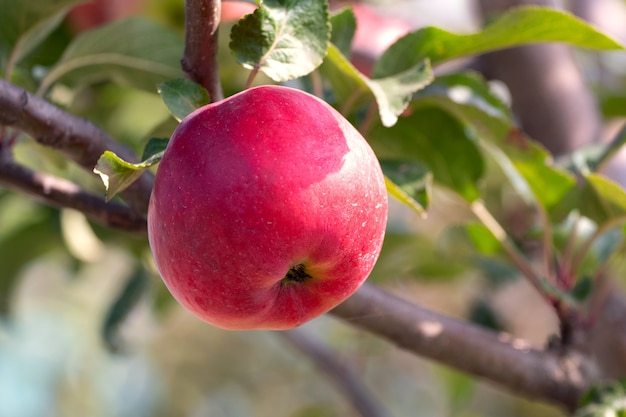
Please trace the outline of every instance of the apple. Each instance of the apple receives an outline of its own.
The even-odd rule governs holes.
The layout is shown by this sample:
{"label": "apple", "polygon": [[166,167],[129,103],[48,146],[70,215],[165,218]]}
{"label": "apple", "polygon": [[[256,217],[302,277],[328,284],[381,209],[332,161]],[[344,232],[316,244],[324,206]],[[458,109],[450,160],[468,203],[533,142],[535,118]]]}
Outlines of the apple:
{"label": "apple", "polygon": [[286,329],[298,326],[330,310],[355,292],[371,272],[382,246],[387,216],[387,194],[383,175],[376,156],[360,133],[339,113],[325,102],[303,91],[281,86],[259,86],[198,109],[183,120],[174,132],[158,168],[148,213],[149,240],[157,268],[170,292],[184,307],[204,321],[223,329]]}

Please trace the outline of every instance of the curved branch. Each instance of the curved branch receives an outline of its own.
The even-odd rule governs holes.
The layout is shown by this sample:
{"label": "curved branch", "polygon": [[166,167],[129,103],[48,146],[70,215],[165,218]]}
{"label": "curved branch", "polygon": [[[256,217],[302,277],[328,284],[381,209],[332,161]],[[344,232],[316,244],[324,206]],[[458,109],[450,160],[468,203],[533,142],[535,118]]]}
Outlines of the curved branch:
{"label": "curved branch", "polygon": [[0,158],[0,185],[20,192],[24,192],[33,196],[52,206],[63,208],[70,208],[80,211],[91,219],[107,226],[132,232],[139,232],[144,233],[146,228],[146,220],[124,205],[112,202],[106,204],[101,196],[94,195],[83,190],[77,185],[64,179],[47,174],[36,172],[10,161],[5,161]]}
{"label": "curved branch", "polygon": [[301,330],[295,329],[276,333],[288,342],[295,348],[310,358],[318,368],[328,376],[331,381],[335,383],[340,390],[342,390],[356,411],[363,417],[385,417],[389,416],[380,403],[374,399],[373,393],[368,390],[358,378],[349,366],[339,360],[331,349],[315,339],[309,336]]}
{"label": "curved branch", "polygon": [[391,341],[403,348],[472,375],[499,384],[517,394],[557,404],[571,410],[575,408],[580,397],[597,377],[595,366],[588,358],[573,352],[556,352],[533,349],[525,342],[506,334],[499,334],[425,309],[365,283],[357,293],[330,313],[352,325],[361,328]]}
{"label": "curved branch", "polygon": [[[72,115],[44,100],[0,78],[0,125],[10,126],[28,134],[41,144],[58,150],[72,160],[91,172],[97,161],[104,151],[111,150],[126,160],[133,161],[137,159],[131,150],[118,143],[91,122]],[[142,177],[122,194],[125,200],[138,213],[146,213],[153,180],[149,173],[145,173]]]}
{"label": "curved branch", "polygon": [[185,0],[185,44],[184,55],[181,61],[182,68],[190,79],[200,84],[208,91],[211,101],[214,102],[224,99],[219,75],[217,58],[218,50],[218,30],[220,21],[221,5],[221,0]]}

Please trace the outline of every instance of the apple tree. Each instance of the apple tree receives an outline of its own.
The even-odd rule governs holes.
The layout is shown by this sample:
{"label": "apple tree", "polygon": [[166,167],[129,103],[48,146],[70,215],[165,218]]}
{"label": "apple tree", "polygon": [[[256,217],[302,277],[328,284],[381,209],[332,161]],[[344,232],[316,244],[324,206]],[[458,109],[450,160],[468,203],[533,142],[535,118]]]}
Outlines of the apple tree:
{"label": "apple tree", "polygon": [[[121,18],[140,2],[81,5],[81,0],[0,0],[0,305],[7,324],[0,339],[0,355],[17,332],[26,277],[39,277],[30,292],[45,291],[55,274],[36,260],[61,251],[66,274],[83,278],[94,316],[78,333],[51,331],[51,338],[72,346],[92,329],[106,349],[98,371],[108,375],[133,348],[122,331],[142,307],[155,329],[179,308],[160,279],[203,280],[208,270],[220,270],[210,285],[216,289],[198,302],[225,311],[221,294],[234,284],[239,290],[231,311],[251,314],[257,329],[292,327],[267,325],[256,310],[244,311],[245,302],[261,297],[249,276],[223,274],[223,270],[256,271],[238,266],[249,260],[270,265],[283,258],[276,248],[301,251],[292,235],[307,232],[311,200],[290,200],[305,172],[320,173],[326,137],[333,131],[324,112],[331,111],[346,136],[361,138],[368,151],[342,161],[358,165],[361,177],[332,178],[315,200],[332,195],[320,213],[327,227],[314,232],[341,235],[325,252],[372,252],[369,226],[357,231],[355,225],[377,222],[378,200],[357,213],[349,192],[370,192],[379,172],[381,188],[390,207],[383,248],[367,282],[360,285],[372,266],[330,269],[338,282],[358,281],[358,285],[314,313],[330,321],[277,332],[250,332],[249,347],[268,335],[298,351],[338,386],[346,403],[361,416],[384,416],[404,409],[382,402],[350,358],[342,361],[327,326],[339,324],[373,343],[383,343],[445,366],[451,415],[466,415],[472,385],[481,380],[502,391],[579,416],[623,415],[626,396],[626,299],[621,292],[626,211],[626,192],[621,186],[619,155],[626,133],[616,129],[609,140],[575,144],[574,133],[564,134],[568,146],[558,147],[529,123],[517,94],[546,93],[525,82],[521,88],[506,74],[514,55],[500,55],[522,45],[557,46],[595,63],[624,54],[623,45],[573,13],[546,7],[518,6],[489,15],[484,25],[472,33],[458,33],[430,25],[407,31],[377,56],[360,62],[354,40],[358,25],[364,23],[360,4],[340,6],[321,0],[269,0],[251,4],[201,0],[161,2],[154,10],[142,3],[140,16]],[[279,85],[304,97],[294,117],[268,106],[273,96],[262,96],[252,109],[224,112],[224,120],[212,115],[199,131],[185,126],[185,159],[167,169],[169,192],[149,203],[161,161],[167,162],[171,134],[205,109],[216,109],[266,85]],[[537,344],[508,326],[505,311],[494,307],[495,295],[507,287],[532,296],[516,320],[533,328],[532,311],[542,308],[554,323]],[[264,197],[265,183],[246,179],[243,158],[226,162],[233,130],[247,138],[274,137],[260,140],[264,172],[288,192]],[[236,223],[242,219],[230,216],[217,234],[205,226],[225,212],[260,218],[270,212],[289,215],[294,227],[283,229],[284,242],[263,253],[264,236]],[[624,76],[592,77],[606,119],[623,115]],[[445,301],[466,292],[463,311],[435,312],[417,297],[426,280],[444,282]],[[0,360],[9,387],[56,380],[49,375],[11,372],[11,360]],[[206,165],[232,186],[211,201],[213,209],[180,209],[206,200],[219,182],[203,180]],[[158,388],[154,388],[132,415],[158,415]],[[46,384],[29,410],[48,409],[56,392]],[[298,284],[315,275],[304,260],[286,273]],[[0,415],[42,415],[24,412],[18,396],[0,407]],[[89,269],[105,245],[117,254],[101,269]],[[198,255],[208,251],[226,267],[198,265]],[[311,407],[292,415],[337,415],[341,412]],[[148,231],[153,249],[170,245],[156,268],[148,242]],[[66,353],[64,362],[50,367],[57,376],[74,363]],[[118,390],[102,398],[122,398],[132,390],[112,383]],[[230,231],[245,251],[219,240]],[[269,132],[264,124],[280,114],[282,125]],[[108,415],[127,415],[110,399]],[[200,332],[228,333],[201,322]],[[61,354],[60,343],[36,345]],[[306,147],[299,134],[317,131]],[[251,413],[243,405],[222,415]],[[76,280],[56,280],[78,292]],[[339,284],[324,295],[326,301],[339,293]],[[551,68],[554,53],[539,62]],[[107,276],[122,275],[112,288]],[[288,311],[276,298],[277,314]],[[220,391],[211,401],[235,394]],[[199,353],[191,342],[182,351]],[[209,354],[229,355],[217,346]],[[198,171],[183,170],[193,161]],[[289,153],[300,145],[307,153]],[[159,378],[138,372],[149,382]],[[600,105],[590,109],[600,119]],[[526,71],[522,61],[513,70]]]}

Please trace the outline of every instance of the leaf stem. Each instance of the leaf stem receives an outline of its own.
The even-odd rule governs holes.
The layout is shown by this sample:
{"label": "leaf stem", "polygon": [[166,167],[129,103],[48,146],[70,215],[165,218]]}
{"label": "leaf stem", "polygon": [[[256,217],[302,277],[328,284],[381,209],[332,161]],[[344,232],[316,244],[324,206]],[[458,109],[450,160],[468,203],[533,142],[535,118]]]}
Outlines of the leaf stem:
{"label": "leaf stem", "polygon": [[244,88],[247,89],[249,89],[252,85],[261,67],[255,66],[251,71],[249,75]]}
{"label": "leaf stem", "polygon": [[578,236],[578,229],[580,218],[579,214],[575,214],[575,217],[572,222],[572,226],[568,236],[568,239],[565,246],[559,268],[560,268],[557,279],[558,280],[557,284],[560,286],[564,286],[569,289],[572,285],[573,281],[573,264],[575,247]]}
{"label": "leaf stem", "polygon": [[514,264],[519,270],[545,299],[552,303],[553,299],[544,290],[541,280],[532,267],[529,262],[515,246],[507,233],[504,229],[488,210],[481,200],[476,200],[469,205],[472,212],[492,234],[498,240],[509,257]]}

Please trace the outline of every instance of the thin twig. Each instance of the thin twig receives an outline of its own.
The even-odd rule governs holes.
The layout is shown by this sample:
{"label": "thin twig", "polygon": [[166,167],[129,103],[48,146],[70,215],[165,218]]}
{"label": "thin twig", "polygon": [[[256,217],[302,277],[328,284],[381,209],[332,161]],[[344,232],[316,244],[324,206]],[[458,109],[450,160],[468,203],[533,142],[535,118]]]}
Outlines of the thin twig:
{"label": "thin twig", "polygon": [[380,289],[365,283],[358,292],[331,312],[351,325],[361,328],[391,341],[409,351],[437,361],[469,374],[497,383],[514,393],[560,405],[570,410],[575,408],[579,399],[596,376],[594,367],[588,359],[575,353],[559,353],[531,348],[526,342],[505,334],[499,334],[428,310],[390,294]]}
{"label": "thin twig", "polygon": [[218,60],[218,30],[220,22],[221,0],[185,0],[185,44],[184,55],[181,61],[182,68],[189,78],[203,86],[209,93],[212,102],[223,100],[223,93],[219,75]]}
{"label": "thin twig", "polygon": [[511,241],[507,233],[504,229],[491,214],[486,208],[481,201],[477,200],[470,205],[471,211],[492,234],[498,240],[513,263],[523,275],[547,301],[552,302],[551,297],[547,294],[542,286],[540,277],[538,276],[529,262]]}
{"label": "thin twig", "polygon": [[49,205],[61,208],[71,208],[80,211],[88,217],[106,226],[133,232],[145,232],[146,226],[146,219],[137,214],[127,206],[114,202],[106,203],[102,197],[87,192],[75,183],[47,174],[36,172],[4,158],[0,158],[0,185],[4,186],[19,192],[24,192],[35,197]]}
{"label": "thin twig", "polygon": [[[137,157],[130,149],[118,143],[103,131],[90,122],[67,113],[46,101],[0,78],[0,125],[13,127],[26,133],[43,145],[56,149],[91,173],[99,157],[107,150],[111,150],[121,157],[129,161],[136,161]],[[137,181],[121,194],[129,205],[138,213],[146,213],[154,177],[146,171]]]}
{"label": "thin twig", "polygon": [[360,380],[350,367],[339,359],[334,351],[317,340],[309,336],[304,331],[297,329],[276,333],[313,361],[318,368],[323,372],[342,390],[357,412],[363,417],[385,417],[389,416],[381,404],[375,400],[375,397]]}

